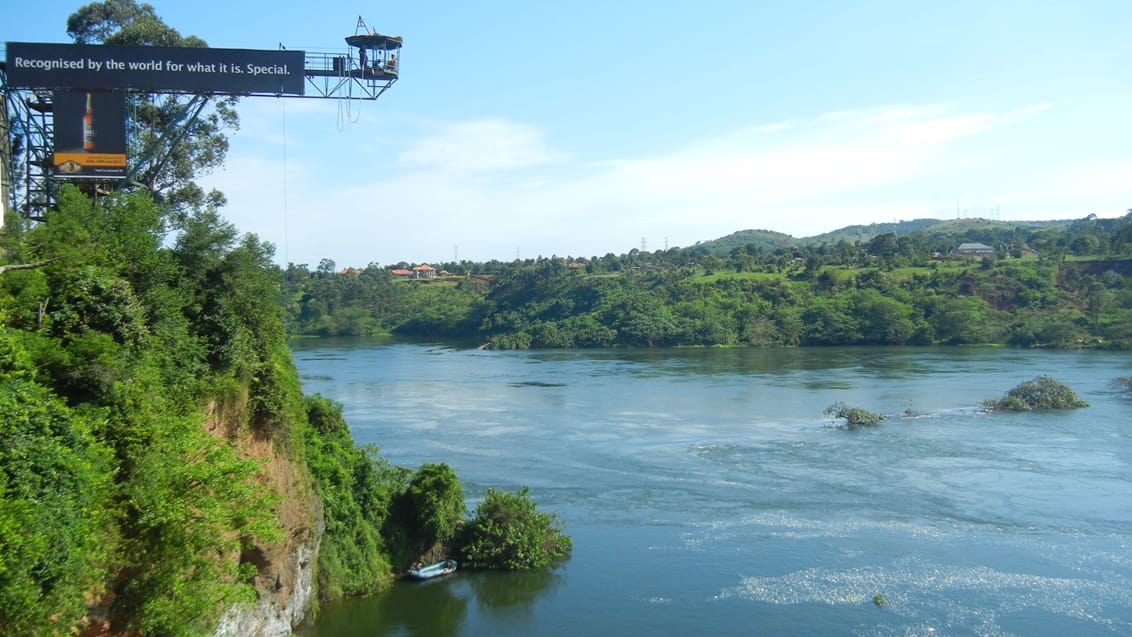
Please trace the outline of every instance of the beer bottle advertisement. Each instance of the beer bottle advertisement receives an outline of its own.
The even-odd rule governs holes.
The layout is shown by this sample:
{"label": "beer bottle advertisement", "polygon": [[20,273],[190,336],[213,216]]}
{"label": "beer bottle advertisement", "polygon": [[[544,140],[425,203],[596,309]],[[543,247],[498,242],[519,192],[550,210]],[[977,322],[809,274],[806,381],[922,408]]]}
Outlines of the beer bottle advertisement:
{"label": "beer bottle advertisement", "polygon": [[78,178],[117,179],[125,177],[127,168],[125,124],[125,93],[110,91],[55,91],[53,95],[54,119],[54,164],[56,176],[62,178]]}

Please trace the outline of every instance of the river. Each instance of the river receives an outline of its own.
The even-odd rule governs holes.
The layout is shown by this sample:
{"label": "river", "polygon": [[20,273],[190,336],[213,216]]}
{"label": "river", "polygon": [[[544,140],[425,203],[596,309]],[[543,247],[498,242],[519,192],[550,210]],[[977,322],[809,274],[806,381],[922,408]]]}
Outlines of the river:
{"label": "river", "polygon": [[[319,340],[293,344],[304,390],[342,402],[358,443],[377,443],[391,463],[415,468],[426,462],[446,462],[460,474],[472,509],[488,487],[514,490],[527,484],[540,509],[557,514],[574,540],[574,557],[557,570],[508,574],[465,572],[427,583],[402,582],[380,595],[328,605],[303,637],[530,635],[920,635],[1132,635],[1132,400],[1113,381],[1132,375],[1132,357],[1124,353],[927,348],[717,349],[498,352],[383,340]],[[1090,407],[1055,413],[986,413],[978,405],[1042,373],[1071,386]],[[847,430],[824,416],[825,407],[838,402],[891,416],[878,427]]]}

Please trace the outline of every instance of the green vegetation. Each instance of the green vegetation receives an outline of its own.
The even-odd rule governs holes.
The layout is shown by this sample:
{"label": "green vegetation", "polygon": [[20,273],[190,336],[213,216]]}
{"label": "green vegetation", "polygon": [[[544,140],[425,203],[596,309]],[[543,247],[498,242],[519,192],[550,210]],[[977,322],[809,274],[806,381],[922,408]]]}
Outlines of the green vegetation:
{"label": "green vegetation", "polygon": [[1087,407],[1088,403],[1080,398],[1071,388],[1049,377],[1043,375],[1022,383],[997,400],[988,400],[983,403],[987,409],[999,411],[1061,410]]}
{"label": "green vegetation", "polygon": [[[224,161],[224,131],[237,123],[233,100],[206,109],[175,145],[140,168],[133,191],[93,197],[67,186],[41,219],[6,218],[0,233],[0,624],[9,634],[75,634],[80,627],[122,635],[211,635],[220,614],[234,602],[256,599],[255,578],[268,561],[262,557],[298,527],[316,532],[319,507],[325,527],[316,566],[319,599],[377,591],[415,560],[450,551],[471,567],[517,569],[551,566],[569,557],[573,544],[554,515],[538,511],[526,488],[514,493],[491,490],[467,521],[462,487],[451,467],[428,463],[416,471],[392,466],[372,447],[355,446],[339,405],[322,397],[303,397],[286,340],[288,334],[337,335],[389,332],[428,338],[466,338],[498,348],[587,347],[866,345],[1001,343],[1024,346],[1132,348],[1132,217],[1027,227],[998,224],[885,232],[804,244],[774,233],[737,233],[728,244],[577,259],[437,264],[453,274],[433,280],[400,280],[377,264],[343,275],[328,258],[314,271],[292,263],[284,273],[272,264],[273,248],[221,219],[222,194],[203,192],[193,178]],[[76,43],[205,45],[164,25],[149,5],[117,0],[82,6],[67,23]],[[134,98],[131,144],[151,145],[198,97]],[[1084,406],[1072,392],[1041,377],[1005,396],[1002,405],[1047,408]],[[961,241],[984,241],[997,252],[989,261],[935,260]],[[882,416],[840,405],[833,413],[853,426],[878,423]],[[292,467],[282,483],[270,481],[279,467]]]}
{"label": "green vegetation", "polygon": [[842,402],[838,402],[831,405],[824,410],[824,414],[828,417],[844,420],[847,427],[851,429],[864,426],[875,426],[887,419],[887,416],[875,413],[856,407],[851,407]]}
{"label": "green vegetation", "polygon": [[[239,129],[239,118],[235,108],[239,98],[200,95],[146,94],[132,92],[127,94],[128,108],[132,115],[128,152],[133,161],[140,161],[134,172],[133,185],[149,192],[153,198],[178,215],[186,215],[208,205],[220,205],[225,198],[217,190],[205,193],[193,179],[223,165],[229,147],[225,131]],[[66,24],[67,32],[76,44],[101,44],[123,46],[207,47],[206,41],[196,36],[183,36],[159,17],[152,5],[131,0],[105,0],[84,5],[69,17]],[[169,143],[170,126],[174,124],[183,124],[187,127],[178,143]],[[202,109],[197,117],[190,119],[189,114],[198,108]]]}
{"label": "green vegetation", "polygon": [[554,514],[540,513],[524,488],[516,492],[488,490],[484,500],[476,509],[473,519],[464,528],[460,542],[460,558],[466,565],[477,568],[496,568],[515,570],[552,566],[568,558],[572,550],[572,540],[562,532],[562,526]]}
{"label": "green vegetation", "polygon": [[403,508],[410,535],[417,540],[417,555],[427,554],[428,550],[438,544],[445,546],[454,538],[462,523],[466,508],[462,486],[455,472],[445,464],[424,464],[413,476],[403,497]]}
{"label": "green vegetation", "polygon": [[378,591],[391,581],[395,570],[390,553],[387,526],[391,501],[406,486],[409,470],[392,467],[378,455],[376,448],[355,446],[339,404],[318,396],[306,398],[306,409],[309,426],[303,431],[307,464],[317,486],[324,508],[325,529],[318,557],[318,597],[324,601]]}
{"label": "green vegetation", "polygon": [[110,499],[109,468],[111,461],[108,450],[91,435],[92,420],[79,416],[50,391],[32,380],[34,366],[28,353],[10,330],[0,330],[0,494],[0,620],[13,634],[46,633],[56,627],[73,626],[86,610],[82,595],[100,583],[100,564],[108,556],[99,539],[110,522],[103,507]]}
{"label": "green vegetation", "polygon": [[[284,274],[272,262],[274,248],[250,234],[241,236],[218,212],[224,196],[202,191],[193,178],[222,162],[227,145],[222,131],[237,122],[231,99],[204,110],[172,145],[138,168],[137,179],[113,194],[63,186],[41,217],[6,216],[0,230],[0,626],[11,635],[96,634],[186,636],[212,635],[224,610],[278,590],[295,548],[318,541],[320,515],[325,524],[316,570],[319,600],[377,591],[428,547],[454,551],[466,508],[459,480],[447,465],[428,464],[416,472],[390,466],[373,447],[356,447],[338,405],[321,397],[303,397],[287,341],[283,309],[303,304],[280,294]],[[68,31],[78,42],[132,45],[204,46],[166,26],[148,5],[116,0],[84,6],[68,20]],[[413,289],[391,298],[418,321],[401,324],[401,330],[445,335],[458,329],[483,287],[473,283]],[[202,96],[133,96],[131,144],[151,145]],[[339,305],[324,316],[308,305],[309,319],[327,333],[366,333],[378,322],[365,312]]]}
{"label": "green vegetation", "polygon": [[[285,455],[295,455],[291,432],[301,421],[298,385],[274,298],[276,281],[268,268],[273,249],[251,236],[241,237],[214,212],[223,199],[217,192],[206,195],[192,179],[222,162],[227,144],[221,131],[237,121],[228,101],[204,110],[179,143],[140,168],[131,190],[95,199],[67,187],[56,193],[56,205],[36,219],[7,218],[0,233],[0,622],[10,634],[73,634],[80,625],[127,634],[196,635],[211,632],[221,611],[234,602],[254,599],[252,551],[283,537],[276,511],[285,496],[262,483],[268,456],[251,454],[242,442],[255,436]],[[205,45],[165,25],[150,6],[127,0],[84,5],[68,21],[68,32],[78,43]],[[192,98],[151,99],[134,94],[132,144],[151,145]]]}
{"label": "green vegetation", "polygon": [[[1132,214],[1119,219],[1088,219],[1062,224],[918,224],[910,234],[884,233],[854,242],[802,243],[766,244],[767,233],[733,235],[729,241],[758,238],[759,242],[733,246],[722,256],[702,244],[692,248],[587,258],[550,258],[511,262],[433,264],[442,271],[459,273],[435,278],[400,280],[391,271],[411,267],[405,262],[386,268],[373,264],[355,273],[338,273],[328,259],[313,273],[304,265],[290,265],[285,278],[287,322],[289,333],[331,335],[387,332],[409,336],[458,339],[496,349],[707,346],[950,345],[994,344],[1021,347],[1132,349]],[[995,255],[982,260],[951,254],[961,242],[981,241],[994,248]]]}
{"label": "green vegetation", "polygon": [[[211,633],[221,612],[235,602],[255,600],[256,573],[269,561],[261,557],[297,528],[316,529],[314,494],[321,500],[325,527],[316,573],[319,600],[379,591],[414,560],[459,550],[465,512],[463,488],[454,472],[445,464],[427,464],[416,471],[390,466],[373,447],[356,446],[338,405],[322,397],[302,397],[283,326],[278,271],[270,262],[272,248],[250,235],[241,236],[210,207],[174,222],[168,207],[155,204],[146,192],[103,197],[96,204],[74,188],[63,188],[58,208],[37,225],[10,216],[0,237],[1,265],[35,263],[36,267],[0,269],[0,623],[16,634],[69,634],[97,613],[112,631],[143,635],[198,635]],[[498,520],[507,542],[554,518],[537,513],[525,494],[507,502],[519,531]],[[548,563],[550,558],[524,550],[495,565],[485,558],[479,565],[517,568]],[[294,467],[285,482],[272,484],[265,473],[267,464]],[[547,554],[559,560],[570,540],[557,534]],[[492,538],[477,535],[476,551],[490,553]]]}
{"label": "green vegetation", "polygon": [[526,489],[516,493],[489,491],[470,522],[465,520],[466,509],[463,488],[456,473],[446,464],[425,464],[415,472],[390,466],[373,447],[354,448],[339,405],[318,396],[307,399],[309,421],[307,455],[325,504],[326,531],[319,559],[319,591],[325,599],[369,593],[380,589],[412,563],[435,561],[458,554],[466,567],[481,568],[526,569],[554,565],[569,556],[572,541],[564,535],[554,515],[538,512]]}
{"label": "green vegetation", "polygon": [[[73,188],[63,190],[58,210],[48,211],[46,222],[30,227],[10,217],[2,237],[6,262],[49,262],[41,267],[9,271],[0,276],[0,413],[0,536],[0,624],[31,634],[67,633],[87,614],[90,600],[103,605],[111,623],[147,634],[190,635],[207,632],[226,603],[255,597],[250,581],[254,566],[239,559],[245,548],[280,537],[274,511],[279,496],[258,484],[262,461],[244,456],[235,442],[241,431],[254,432],[286,448],[299,415],[294,410],[298,387],[276,306],[247,302],[271,287],[270,272],[262,267],[271,250],[250,236],[239,242],[206,214],[187,223],[207,228],[214,241],[191,248],[182,243],[162,248],[165,213],[146,196],[122,195],[104,198],[96,205]],[[225,423],[229,435],[208,434],[211,407],[241,395],[247,408]],[[187,263],[208,265],[189,272]]]}

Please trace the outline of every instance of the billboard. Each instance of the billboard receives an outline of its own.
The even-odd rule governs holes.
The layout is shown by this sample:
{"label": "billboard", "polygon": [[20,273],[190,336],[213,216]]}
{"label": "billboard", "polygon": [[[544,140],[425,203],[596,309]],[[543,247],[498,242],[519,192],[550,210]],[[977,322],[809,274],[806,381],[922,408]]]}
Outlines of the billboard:
{"label": "billboard", "polygon": [[125,118],[125,94],[120,92],[54,91],[53,96],[54,159],[55,175],[60,178],[81,178],[118,179],[126,177],[127,169]]}
{"label": "billboard", "polygon": [[302,95],[304,91],[304,51],[170,47],[87,45],[8,42],[6,63],[7,84],[19,88],[35,88],[150,91],[237,94],[260,93]]}

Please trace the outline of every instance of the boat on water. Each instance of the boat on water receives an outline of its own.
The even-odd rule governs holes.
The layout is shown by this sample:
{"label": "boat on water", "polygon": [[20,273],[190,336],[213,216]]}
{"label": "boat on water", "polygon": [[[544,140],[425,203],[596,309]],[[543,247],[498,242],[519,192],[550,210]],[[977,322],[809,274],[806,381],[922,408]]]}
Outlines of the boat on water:
{"label": "boat on water", "polygon": [[450,574],[456,571],[457,565],[456,560],[445,560],[425,566],[415,566],[407,570],[407,575],[414,579],[423,580],[430,579]]}

